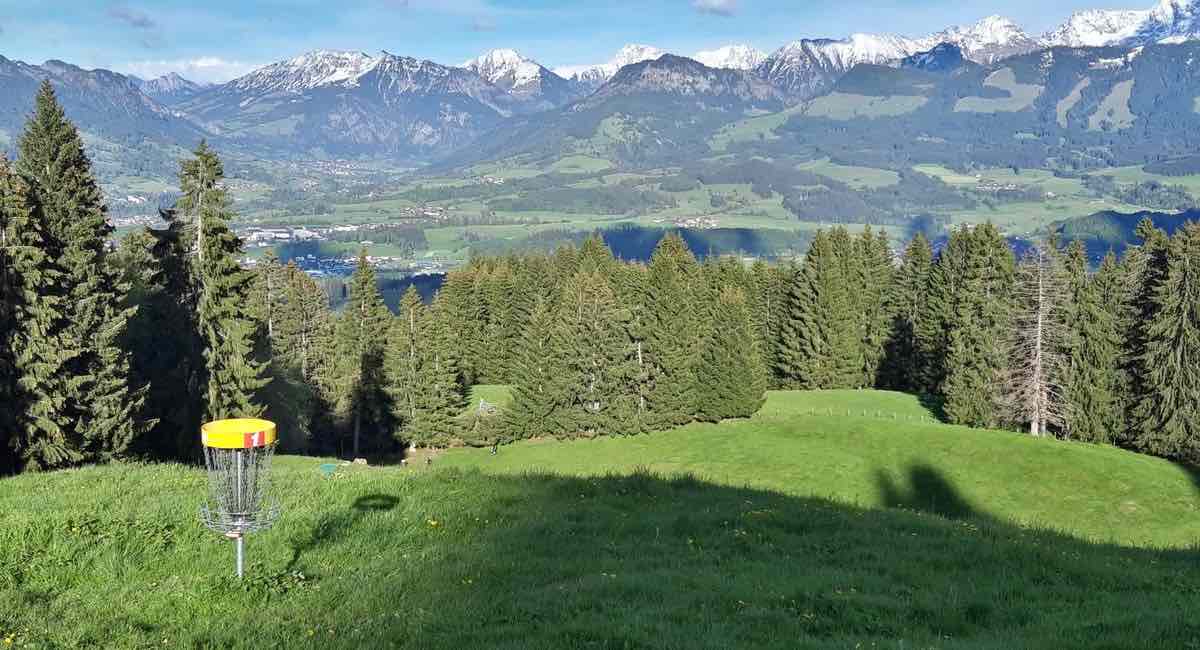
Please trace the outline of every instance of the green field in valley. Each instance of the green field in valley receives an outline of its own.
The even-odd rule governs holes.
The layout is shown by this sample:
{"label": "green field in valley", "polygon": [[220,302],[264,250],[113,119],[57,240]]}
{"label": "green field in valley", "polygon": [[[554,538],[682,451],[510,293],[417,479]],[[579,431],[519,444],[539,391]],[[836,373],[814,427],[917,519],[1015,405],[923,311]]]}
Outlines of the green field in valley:
{"label": "green field in valley", "polygon": [[[1119,450],[936,424],[917,399],[896,393],[848,392],[774,393],[754,419],[702,425],[630,438],[569,442],[532,441],[499,450],[455,450],[410,466],[341,466],[328,478],[319,469],[322,458],[277,457],[274,482],[285,513],[276,526],[248,541],[249,575],[242,583],[231,577],[232,545],[200,527],[195,511],[205,489],[202,470],[178,465],[120,464],[0,479],[0,642],[15,648],[148,647],[431,648],[1184,648],[1200,639],[1200,626],[1185,614],[1200,605],[1196,471]],[[483,387],[474,396],[504,403],[504,387]]]}

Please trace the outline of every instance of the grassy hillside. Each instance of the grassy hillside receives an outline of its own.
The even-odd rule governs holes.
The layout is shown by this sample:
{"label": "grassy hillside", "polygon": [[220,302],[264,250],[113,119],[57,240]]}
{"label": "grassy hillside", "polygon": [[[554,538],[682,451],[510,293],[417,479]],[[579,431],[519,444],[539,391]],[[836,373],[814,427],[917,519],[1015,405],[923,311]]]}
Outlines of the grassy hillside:
{"label": "grassy hillside", "polygon": [[[202,472],[183,466],[117,465],[0,480],[0,640],[14,647],[565,648],[1082,648],[1187,647],[1200,639],[1200,625],[1179,614],[1200,606],[1200,569],[1192,549],[1152,549],[1081,541],[1090,521],[1109,512],[1114,537],[1160,545],[1186,545],[1197,499],[1187,473],[1163,462],[1110,450],[920,423],[924,410],[906,395],[862,393],[774,394],[755,420],[612,441],[528,444],[502,450],[499,456],[460,451],[419,467],[344,467],[324,479],[314,458],[278,457],[275,477],[285,515],[273,529],[249,539],[249,579],[232,579],[232,545],[198,526],[195,509],[204,489]],[[1051,507],[1084,511],[1067,536],[1007,523],[1005,509]],[[666,477],[643,471],[604,476],[603,467],[664,466],[668,462],[698,475]],[[857,484],[873,496],[848,504],[835,486]],[[485,472],[446,466],[491,464]],[[797,496],[826,489],[834,499]],[[779,491],[740,486],[773,482]],[[876,468],[891,477],[871,485]],[[521,473],[539,465],[558,473]]]}
{"label": "grassy hillside", "polygon": [[1101,446],[1036,439],[1023,434],[974,430],[935,422],[914,396],[872,391],[772,392],[763,410],[753,420],[691,425],[677,430],[624,439],[605,438],[575,442],[537,441],[506,447],[494,458],[487,450],[450,450],[441,464],[517,475],[529,471],[592,476],[643,469],[662,474],[686,472],[719,484],[774,490],[792,495],[819,497],[868,508],[900,506],[954,515],[984,516],[1023,526],[1051,528],[1082,539],[1131,545],[1186,547],[1200,540],[1198,474],[1168,461]]}

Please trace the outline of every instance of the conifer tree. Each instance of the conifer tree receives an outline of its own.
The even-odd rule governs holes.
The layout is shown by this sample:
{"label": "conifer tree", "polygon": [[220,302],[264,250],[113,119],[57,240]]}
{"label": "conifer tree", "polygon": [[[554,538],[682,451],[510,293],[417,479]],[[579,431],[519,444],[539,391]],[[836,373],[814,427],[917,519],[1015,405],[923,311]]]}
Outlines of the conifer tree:
{"label": "conifer tree", "polygon": [[125,304],[128,287],[121,284],[116,267],[107,260],[106,240],[112,230],[106,219],[102,193],[94,177],[78,130],[68,121],[48,81],[43,83],[36,98],[35,109],[22,137],[17,171],[30,186],[44,224],[44,244],[47,255],[63,270],[57,293],[62,299],[62,319],[56,342],[68,358],[62,368],[64,393],[54,396],[70,419],[67,435],[83,460],[104,460],[124,453],[147,426],[137,418],[145,395],[129,386],[130,357],[120,346],[134,310]]}
{"label": "conifer tree", "polygon": [[351,454],[357,458],[362,450],[364,432],[379,435],[386,432],[390,438],[390,410],[385,392],[384,363],[384,345],[390,317],[380,295],[375,274],[364,249],[359,255],[355,270],[351,278],[349,300],[339,319],[336,334],[337,382],[336,405],[351,431]]}
{"label": "conifer tree", "polygon": [[1011,328],[1015,261],[1009,245],[993,225],[985,224],[956,230],[938,263],[942,284],[935,284],[933,299],[944,311],[939,315],[946,330],[944,370],[941,392],[944,413],[951,423],[992,428],[1000,423],[1004,381],[1010,356],[1008,332]]}
{"label": "conifer tree", "polygon": [[63,305],[60,290],[62,271],[47,253],[45,222],[41,219],[29,185],[12,171],[4,158],[0,156],[0,445],[0,474],[19,469],[47,469],[82,461],[83,456],[71,437],[71,422],[64,408],[63,395],[67,393],[65,367],[69,359],[56,338],[62,329]]}
{"label": "conifer tree", "polygon": [[420,395],[420,418],[415,430],[419,436],[430,444],[445,446],[461,433],[458,417],[465,405],[465,399],[454,352],[454,342],[456,335],[456,323],[449,319],[443,302],[435,298],[434,302],[424,310],[424,318],[421,324],[425,344],[422,350],[422,370],[421,381],[424,387]]}
{"label": "conifer tree", "polygon": [[787,313],[781,327],[779,361],[779,374],[786,383],[806,389],[848,388],[860,381],[862,368],[861,330],[858,326],[850,293],[850,286],[845,276],[848,267],[839,257],[839,246],[845,255],[851,248],[844,242],[840,245],[834,240],[849,239],[844,230],[838,229],[833,233],[817,232],[804,262],[789,291]]}
{"label": "conifer tree", "polygon": [[396,433],[414,445],[428,442],[417,438],[416,431],[419,425],[420,396],[423,390],[422,348],[426,343],[423,339],[422,325],[424,318],[424,306],[414,287],[410,286],[401,298],[395,318],[392,323],[385,359],[387,366],[388,391],[391,396],[393,412],[400,427]]}
{"label": "conifer tree", "polygon": [[572,436],[616,435],[634,433],[631,425],[636,408],[630,386],[637,371],[632,356],[632,349],[623,324],[628,318],[628,313],[620,309],[608,280],[598,271],[584,270],[580,270],[565,286],[553,335],[562,354],[562,368],[566,389],[565,435]]}
{"label": "conifer tree", "polygon": [[1026,425],[1032,436],[1044,436],[1051,433],[1050,429],[1060,430],[1066,421],[1063,399],[1064,368],[1068,365],[1065,356],[1070,343],[1067,328],[1067,319],[1070,311],[1068,279],[1055,239],[1047,243],[1035,245],[1016,268],[1016,289],[1014,305],[1013,355],[1007,397],[1015,422]]}
{"label": "conifer tree", "polygon": [[523,439],[547,435],[561,436],[567,428],[562,414],[568,403],[566,370],[563,361],[564,351],[559,348],[560,339],[554,335],[556,326],[556,311],[547,297],[539,297],[532,312],[526,334],[518,348],[518,355],[514,367],[511,404],[503,413],[503,425],[509,439]]}
{"label": "conifer tree", "polygon": [[703,280],[698,264],[681,236],[671,232],[660,241],[651,258],[646,281],[646,304],[647,334],[644,355],[650,366],[651,387],[648,393],[649,423],[652,428],[664,428],[685,423],[693,419],[696,406],[696,370],[700,340],[697,330],[699,319],[696,304]]}
{"label": "conifer tree", "polygon": [[614,281],[618,302],[628,312],[628,318],[622,321],[626,336],[632,349],[632,366],[633,374],[630,379],[630,391],[633,395],[634,415],[635,420],[630,427],[639,431],[645,431],[648,427],[650,389],[653,370],[646,349],[649,332],[647,285],[648,270],[643,264],[622,264],[615,267]]}
{"label": "conifer tree", "polygon": [[907,246],[890,293],[889,299],[892,304],[892,326],[885,348],[885,358],[881,372],[883,386],[897,390],[918,393],[928,393],[933,390],[924,381],[930,361],[926,352],[919,343],[919,334],[928,316],[928,294],[933,255],[931,245],[922,233],[918,232]]}
{"label": "conifer tree", "polygon": [[1153,299],[1157,308],[1148,329],[1143,365],[1148,370],[1135,417],[1140,425],[1136,442],[1139,448],[1150,453],[1189,462],[1200,461],[1200,375],[1195,371],[1200,365],[1200,224],[1190,222],[1177,232],[1170,242],[1167,255],[1167,273],[1163,282],[1155,289]]}
{"label": "conifer tree", "polygon": [[218,156],[202,141],[192,159],[183,161],[180,174],[182,195],[176,205],[176,211],[186,219],[184,245],[193,251],[190,266],[196,294],[196,320],[203,345],[203,357],[205,362],[204,419],[209,421],[234,417],[258,417],[264,413],[260,392],[268,382],[265,365],[257,353],[260,330],[251,302],[254,274],[242,268],[237,259],[242,244],[227,225],[232,216],[226,191],[222,184],[224,173]]}
{"label": "conifer tree", "polygon": [[743,290],[735,287],[728,287],[721,292],[714,311],[712,331],[706,341],[697,373],[700,396],[698,407],[699,419],[713,422],[729,418],[746,418],[757,412],[765,400],[766,376],[753,329],[753,323]]}
{"label": "conifer tree", "polygon": [[854,293],[858,298],[857,314],[862,323],[862,355],[863,365],[859,387],[875,387],[880,384],[880,377],[885,355],[885,350],[891,331],[895,306],[890,300],[894,273],[893,256],[886,234],[882,231],[876,233],[867,227],[856,241],[856,256],[859,260],[858,276]]}
{"label": "conifer tree", "polygon": [[443,301],[443,309],[448,320],[456,324],[457,332],[454,343],[454,356],[457,362],[463,385],[479,384],[484,371],[480,359],[482,355],[483,343],[482,337],[483,313],[474,294],[475,275],[479,265],[475,263],[449,272],[438,295]]}
{"label": "conifer tree", "polygon": [[1148,217],[1137,225],[1136,233],[1143,243],[1127,249],[1121,263],[1125,294],[1121,310],[1119,325],[1122,332],[1122,412],[1127,414],[1121,437],[1123,441],[1136,445],[1141,436],[1145,421],[1137,414],[1143,397],[1151,392],[1153,368],[1146,364],[1149,358],[1150,326],[1156,321],[1161,304],[1157,299],[1160,288],[1167,280],[1170,241],[1166,232],[1156,227]]}
{"label": "conifer tree", "polygon": [[1102,443],[1114,443],[1122,427],[1119,393],[1121,386],[1119,373],[1121,340],[1118,322],[1118,311],[1122,298],[1121,280],[1116,257],[1110,252],[1104,259],[1097,273],[1089,279],[1087,275],[1087,260],[1082,248],[1073,245],[1067,259],[1073,294],[1072,309],[1068,322],[1070,357],[1065,378],[1066,434],[1071,439]]}

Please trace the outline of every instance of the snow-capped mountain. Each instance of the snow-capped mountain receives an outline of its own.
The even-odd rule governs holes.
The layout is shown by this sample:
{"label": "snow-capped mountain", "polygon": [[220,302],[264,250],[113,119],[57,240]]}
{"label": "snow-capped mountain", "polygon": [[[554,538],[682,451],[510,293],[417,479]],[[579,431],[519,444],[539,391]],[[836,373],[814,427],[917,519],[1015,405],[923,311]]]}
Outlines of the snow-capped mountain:
{"label": "snow-capped mountain", "polygon": [[225,84],[208,89],[176,108],[220,137],[287,150],[318,151],[347,155],[365,153],[410,156],[461,146],[513,113],[514,98],[471,70],[382,52],[376,56],[357,53],[318,51],[273,64]]}
{"label": "snow-capped mountain", "polygon": [[855,34],[843,40],[821,39],[793,41],[777,50],[755,69],[756,74],[797,99],[805,99],[819,94],[827,89],[853,67],[860,64],[884,64],[897,61],[920,51],[929,49],[922,42],[894,35]]}
{"label": "snow-capped mountain", "polygon": [[1122,42],[1136,36],[1140,28],[1149,17],[1149,11],[1097,10],[1090,10],[1075,13],[1061,26],[1045,35],[1042,39],[1043,44],[1047,46],[1086,47],[1100,47]]}
{"label": "snow-capped mountain", "polygon": [[741,70],[752,70],[766,60],[768,54],[748,45],[736,44],[726,46],[713,50],[696,52],[691,58],[711,68],[721,68]]}
{"label": "snow-capped mountain", "polygon": [[1094,47],[1118,45],[1132,47],[1143,46],[1155,43],[1177,43],[1200,38],[1200,0],[1161,0],[1156,6],[1148,10],[1132,11],[1089,10],[1075,13],[1063,25],[1044,36],[1041,43],[1045,46]]}
{"label": "snow-capped mountain", "polygon": [[601,64],[558,67],[554,70],[556,74],[573,82],[582,92],[590,93],[611,79],[622,67],[643,61],[656,59],[667,53],[665,51],[652,46],[639,44],[630,44],[621,48],[609,62]]}
{"label": "snow-capped mountain", "polygon": [[379,63],[375,58],[365,53],[324,50],[317,50],[261,68],[226,84],[229,88],[244,92],[267,93],[299,93],[321,86],[335,84],[351,84],[359,77]]}
{"label": "snow-capped mountain", "polygon": [[177,73],[173,72],[160,77],[148,80],[139,80],[139,86],[142,92],[162,104],[168,106],[176,104],[189,99],[204,89],[207,86],[188,80]]}
{"label": "snow-capped mountain", "polygon": [[1037,50],[1040,46],[1037,40],[1029,36],[1010,19],[995,14],[968,26],[955,26],[919,40],[922,45],[929,45],[928,50],[941,43],[948,43],[958,46],[967,60],[987,64],[1000,59]]}
{"label": "snow-capped mountain", "polygon": [[533,60],[512,49],[496,49],[463,63],[461,67],[473,71],[486,81],[508,93],[523,104],[526,110],[545,110],[563,105],[576,98],[577,94],[571,83]]}

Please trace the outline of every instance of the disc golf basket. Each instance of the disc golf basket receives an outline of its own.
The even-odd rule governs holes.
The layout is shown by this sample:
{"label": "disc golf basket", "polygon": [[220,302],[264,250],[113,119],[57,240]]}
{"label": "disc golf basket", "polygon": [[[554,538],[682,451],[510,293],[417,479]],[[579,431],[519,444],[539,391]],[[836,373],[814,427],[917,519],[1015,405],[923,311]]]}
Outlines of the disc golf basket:
{"label": "disc golf basket", "polygon": [[243,575],[245,535],[269,528],[279,516],[281,510],[269,493],[269,469],[276,443],[276,425],[268,421],[256,419],[233,419],[212,422],[202,426],[201,434],[205,457],[208,481],[208,496],[200,508],[200,519],[207,528],[234,540],[236,547],[236,574],[239,578]]}

